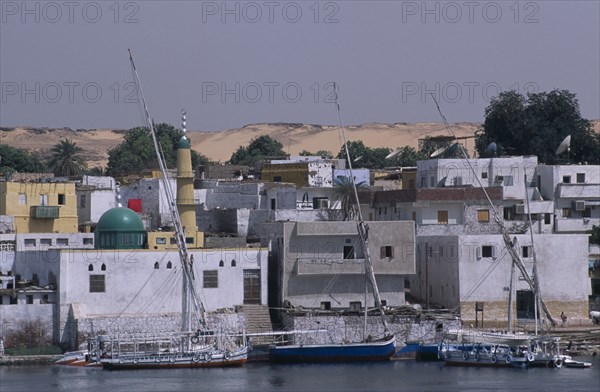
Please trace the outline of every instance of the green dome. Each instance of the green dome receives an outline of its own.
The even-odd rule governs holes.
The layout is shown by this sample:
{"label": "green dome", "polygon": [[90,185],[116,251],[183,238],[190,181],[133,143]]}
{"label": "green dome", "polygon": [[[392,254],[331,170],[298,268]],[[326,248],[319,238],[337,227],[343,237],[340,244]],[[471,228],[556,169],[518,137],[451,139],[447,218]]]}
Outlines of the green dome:
{"label": "green dome", "polygon": [[120,207],[116,207],[105,212],[98,221],[95,231],[95,242],[96,248],[103,249],[139,249],[144,247],[146,240],[146,232],[142,221],[136,212],[128,208]]}
{"label": "green dome", "polygon": [[177,149],[190,149],[190,143],[188,139],[184,136],[183,136],[178,143]]}

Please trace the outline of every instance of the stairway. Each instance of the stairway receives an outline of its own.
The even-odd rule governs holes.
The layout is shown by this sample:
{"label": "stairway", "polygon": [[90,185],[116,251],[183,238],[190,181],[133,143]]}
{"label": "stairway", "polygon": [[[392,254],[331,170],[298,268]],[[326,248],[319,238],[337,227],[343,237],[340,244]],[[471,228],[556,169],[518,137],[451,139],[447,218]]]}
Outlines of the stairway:
{"label": "stairway", "polygon": [[[269,313],[269,308],[265,305],[243,305],[240,310],[245,315],[246,323],[246,333],[250,334],[255,333],[272,333],[273,329]],[[273,340],[273,336],[250,336],[250,341],[253,346],[271,344]]]}

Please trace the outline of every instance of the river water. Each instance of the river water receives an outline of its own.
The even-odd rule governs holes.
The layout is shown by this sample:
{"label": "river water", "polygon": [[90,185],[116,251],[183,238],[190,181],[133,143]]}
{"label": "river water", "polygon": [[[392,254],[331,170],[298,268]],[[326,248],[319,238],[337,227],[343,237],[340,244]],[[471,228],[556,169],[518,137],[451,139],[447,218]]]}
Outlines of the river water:
{"label": "river water", "polygon": [[250,363],[238,368],[108,371],[98,368],[79,368],[55,365],[37,366],[0,366],[0,392],[68,392],[91,391],[97,392],[206,391],[330,391],[425,391],[429,392],[466,391],[553,391],[600,392],[600,356],[592,358],[580,358],[594,363],[590,369],[549,369],[543,368],[521,369],[467,368],[447,367],[441,362],[420,362],[409,360],[371,363],[327,364],[298,364],[288,365],[264,363]]}

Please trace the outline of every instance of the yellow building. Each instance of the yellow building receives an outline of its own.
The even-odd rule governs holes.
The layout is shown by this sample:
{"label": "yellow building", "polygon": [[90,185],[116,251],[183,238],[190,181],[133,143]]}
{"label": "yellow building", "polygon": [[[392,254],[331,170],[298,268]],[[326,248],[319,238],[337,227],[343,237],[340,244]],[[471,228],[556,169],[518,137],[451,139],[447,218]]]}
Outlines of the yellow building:
{"label": "yellow building", "polygon": [[66,233],[78,233],[77,202],[74,183],[58,182],[53,183],[47,182],[0,182],[0,215],[6,215],[13,216],[16,233],[51,233],[55,232]]}
{"label": "yellow building", "polygon": [[309,186],[309,162],[300,162],[298,163],[272,164],[267,163],[263,165],[261,173],[261,179],[268,182],[275,182],[294,183],[299,188]]}

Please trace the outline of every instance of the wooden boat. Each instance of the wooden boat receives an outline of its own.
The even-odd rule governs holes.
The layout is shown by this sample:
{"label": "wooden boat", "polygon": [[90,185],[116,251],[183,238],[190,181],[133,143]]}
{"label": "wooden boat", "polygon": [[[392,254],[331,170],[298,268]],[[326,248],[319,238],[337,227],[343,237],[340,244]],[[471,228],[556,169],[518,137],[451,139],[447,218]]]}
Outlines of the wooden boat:
{"label": "wooden boat", "polygon": [[[345,151],[349,169],[349,178],[353,189],[355,205],[351,205],[356,217],[357,229],[365,257],[365,274],[371,284],[375,306],[379,312],[383,326],[385,336],[379,339],[374,339],[367,335],[366,329],[363,334],[364,340],[360,342],[344,343],[346,342],[333,343],[277,345],[273,346],[270,351],[270,360],[276,362],[316,362],[339,361],[376,361],[387,360],[396,352],[396,336],[389,335],[385,316],[371,260],[368,243],[368,229],[363,219],[356,185],[352,171],[352,163],[347,144],[343,125],[341,119],[340,107],[337,101],[337,89],[336,91],[336,104],[339,116]],[[365,327],[368,313],[365,308]]]}

